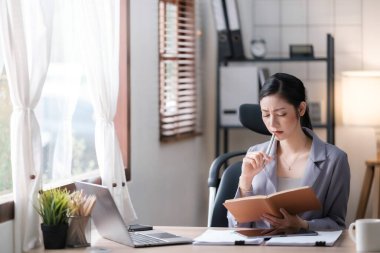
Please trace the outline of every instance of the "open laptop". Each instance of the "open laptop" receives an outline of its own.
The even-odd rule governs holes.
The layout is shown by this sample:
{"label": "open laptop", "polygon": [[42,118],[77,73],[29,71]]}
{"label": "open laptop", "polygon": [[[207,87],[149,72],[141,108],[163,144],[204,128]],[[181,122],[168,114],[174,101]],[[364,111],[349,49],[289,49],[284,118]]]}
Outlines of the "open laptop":
{"label": "open laptop", "polygon": [[166,232],[155,230],[142,231],[128,232],[128,225],[124,223],[124,221],[109,191],[105,186],[82,182],[75,182],[76,190],[82,190],[87,195],[96,195],[96,202],[91,214],[92,218],[97,230],[102,237],[132,247],[143,247],[192,243],[192,239],[179,236]]}

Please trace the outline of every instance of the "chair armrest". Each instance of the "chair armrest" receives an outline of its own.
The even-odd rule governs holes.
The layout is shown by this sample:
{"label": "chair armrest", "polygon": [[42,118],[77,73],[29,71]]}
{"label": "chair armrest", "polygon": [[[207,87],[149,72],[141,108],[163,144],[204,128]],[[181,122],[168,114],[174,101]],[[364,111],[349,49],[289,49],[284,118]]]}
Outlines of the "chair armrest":
{"label": "chair armrest", "polygon": [[220,169],[224,163],[225,163],[231,158],[239,156],[242,156],[246,154],[246,151],[237,151],[233,152],[229,152],[221,155],[216,158],[213,162],[210,167],[208,181],[208,187],[213,187],[217,188],[219,183],[219,173]]}

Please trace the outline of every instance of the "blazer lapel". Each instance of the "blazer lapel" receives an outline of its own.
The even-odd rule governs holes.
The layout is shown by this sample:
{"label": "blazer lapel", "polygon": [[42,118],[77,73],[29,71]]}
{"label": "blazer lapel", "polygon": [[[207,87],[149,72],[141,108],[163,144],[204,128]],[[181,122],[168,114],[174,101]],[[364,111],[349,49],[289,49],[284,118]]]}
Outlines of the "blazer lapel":
{"label": "blazer lapel", "polygon": [[312,143],[312,145],[310,153],[305,172],[302,183],[303,186],[313,186],[320,173],[323,168],[321,165],[326,159],[326,150],[325,143],[320,140],[319,137],[309,130],[304,128],[305,131],[306,129],[307,134],[313,138]]}

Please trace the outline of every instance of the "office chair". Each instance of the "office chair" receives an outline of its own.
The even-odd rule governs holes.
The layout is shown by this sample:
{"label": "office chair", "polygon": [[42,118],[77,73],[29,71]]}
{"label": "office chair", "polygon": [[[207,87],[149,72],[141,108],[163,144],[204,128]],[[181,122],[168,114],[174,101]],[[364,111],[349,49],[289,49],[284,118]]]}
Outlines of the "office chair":
{"label": "office chair", "polygon": [[[239,179],[241,172],[242,161],[236,162],[226,167],[220,178],[220,171],[231,158],[242,156],[246,155],[246,151],[235,151],[226,153],[219,156],[214,160],[210,167],[208,180],[209,194],[208,225],[208,227],[228,227],[227,210],[223,205],[225,200],[234,198],[238,185]],[[262,120],[261,110],[259,104],[242,104],[239,108],[239,120],[244,127],[260,134],[270,135],[270,133]]]}

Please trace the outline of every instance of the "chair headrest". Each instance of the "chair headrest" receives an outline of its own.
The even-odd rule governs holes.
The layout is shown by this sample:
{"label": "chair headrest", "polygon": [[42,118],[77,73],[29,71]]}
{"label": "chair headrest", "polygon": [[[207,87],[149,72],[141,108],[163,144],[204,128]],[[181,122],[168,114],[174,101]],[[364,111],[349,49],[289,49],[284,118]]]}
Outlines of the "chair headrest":
{"label": "chair headrest", "polygon": [[259,104],[241,104],[239,108],[239,119],[242,125],[247,128],[255,132],[266,135],[271,135],[271,134],[266,127],[262,119],[262,115],[261,111],[260,106]]}

